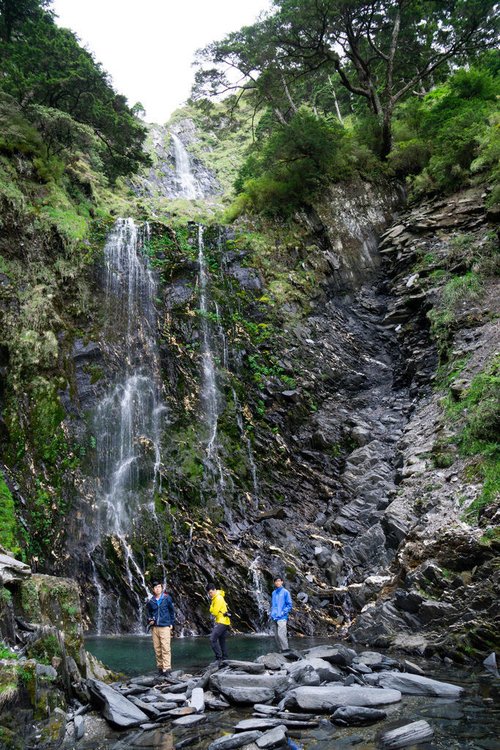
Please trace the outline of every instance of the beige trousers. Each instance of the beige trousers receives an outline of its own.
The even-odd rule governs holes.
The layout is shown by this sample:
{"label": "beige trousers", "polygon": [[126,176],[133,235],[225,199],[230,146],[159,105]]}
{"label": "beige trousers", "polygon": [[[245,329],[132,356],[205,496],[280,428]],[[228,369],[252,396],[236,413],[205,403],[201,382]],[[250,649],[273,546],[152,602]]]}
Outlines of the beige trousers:
{"label": "beige trousers", "polygon": [[171,668],[171,627],[169,626],[164,627],[152,626],[152,633],[153,645],[155,653],[157,666],[158,670],[166,670]]}

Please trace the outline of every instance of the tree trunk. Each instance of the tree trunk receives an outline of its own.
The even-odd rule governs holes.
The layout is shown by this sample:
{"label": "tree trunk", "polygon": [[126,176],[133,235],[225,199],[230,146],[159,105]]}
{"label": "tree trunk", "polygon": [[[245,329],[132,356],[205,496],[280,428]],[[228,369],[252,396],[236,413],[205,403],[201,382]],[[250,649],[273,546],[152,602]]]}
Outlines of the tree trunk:
{"label": "tree trunk", "polygon": [[381,158],[385,161],[392,148],[392,112],[385,112],[382,123],[381,152]]}

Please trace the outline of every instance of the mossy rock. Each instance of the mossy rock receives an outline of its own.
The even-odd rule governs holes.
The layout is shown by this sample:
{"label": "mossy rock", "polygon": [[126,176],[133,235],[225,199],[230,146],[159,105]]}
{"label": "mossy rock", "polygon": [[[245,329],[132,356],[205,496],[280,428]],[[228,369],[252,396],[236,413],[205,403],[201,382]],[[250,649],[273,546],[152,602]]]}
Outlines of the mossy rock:
{"label": "mossy rock", "polygon": [[21,583],[21,598],[22,616],[30,622],[56,627],[63,633],[66,650],[69,656],[73,657],[80,669],[85,667],[83,628],[80,600],[80,592],[77,584],[74,580],[39,574],[35,574],[28,581]]}

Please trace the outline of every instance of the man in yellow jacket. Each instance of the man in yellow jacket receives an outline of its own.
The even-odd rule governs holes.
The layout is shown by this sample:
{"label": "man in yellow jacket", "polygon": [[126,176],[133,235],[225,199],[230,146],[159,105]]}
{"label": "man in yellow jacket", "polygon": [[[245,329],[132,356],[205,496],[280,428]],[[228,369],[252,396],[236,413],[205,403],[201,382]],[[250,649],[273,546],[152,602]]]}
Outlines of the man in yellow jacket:
{"label": "man in yellow jacket", "polygon": [[207,591],[211,599],[210,614],[214,617],[215,623],[210,636],[210,643],[215,655],[220,667],[223,661],[228,658],[225,639],[231,623],[228,613],[228,608],[224,596],[224,591],[216,588],[215,584],[211,583],[207,587]]}

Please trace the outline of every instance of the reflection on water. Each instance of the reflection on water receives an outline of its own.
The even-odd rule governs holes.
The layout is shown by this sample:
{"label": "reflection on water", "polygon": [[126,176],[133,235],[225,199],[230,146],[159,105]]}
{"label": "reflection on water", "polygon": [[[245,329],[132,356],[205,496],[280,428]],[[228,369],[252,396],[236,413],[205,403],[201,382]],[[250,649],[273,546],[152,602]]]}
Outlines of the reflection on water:
{"label": "reflection on water", "polygon": [[[418,662],[428,676],[463,686],[466,692],[462,699],[456,700],[411,696],[403,696],[402,702],[385,707],[387,719],[383,722],[365,727],[339,727],[331,724],[326,715],[318,727],[305,731],[291,730],[290,735],[302,750],[351,750],[375,750],[380,747],[379,738],[381,732],[421,719],[428,721],[435,733],[430,742],[418,745],[414,750],[500,750],[500,682],[491,675],[472,669],[448,667],[439,662],[411,659]],[[108,729],[105,737],[79,742],[78,750],[170,750],[188,746],[194,750],[206,750],[211,742],[225,732],[232,733],[234,725],[243,718],[250,718],[251,708],[234,708],[221,713],[209,712],[205,723],[194,729],[167,726],[144,731],[139,729],[123,734]],[[92,638],[87,641],[87,648],[111,667],[131,675],[147,672],[155,668],[151,641],[148,636]],[[173,666],[194,673],[214,659],[207,639],[200,637],[173,640]],[[234,659],[252,660],[261,654],[274,650],[274,640],[268,637],[234,636],[229,640],[229,654]],[[303,649],[326,642],[307,638],[294,640],[291,647]]]}
{"label": "reflection on water", "polygon": [[[89,637],[86,642],[86,648],[95,656],[112,669],[122,672],[128,676],[134,676],[155,670],[155,664],[151,636],[117,636]],[[200,670],[215,659],[207,637],[187,637],[172,639],[172,669],[181,669],[191,672]],[[230,659],[253,660],[261,655],[275,650],[274,639],[267,636],[234,636],[228,638],[228,651]],[[303,649],[328,642],[328,639],[290,639],[290,647]]]}

